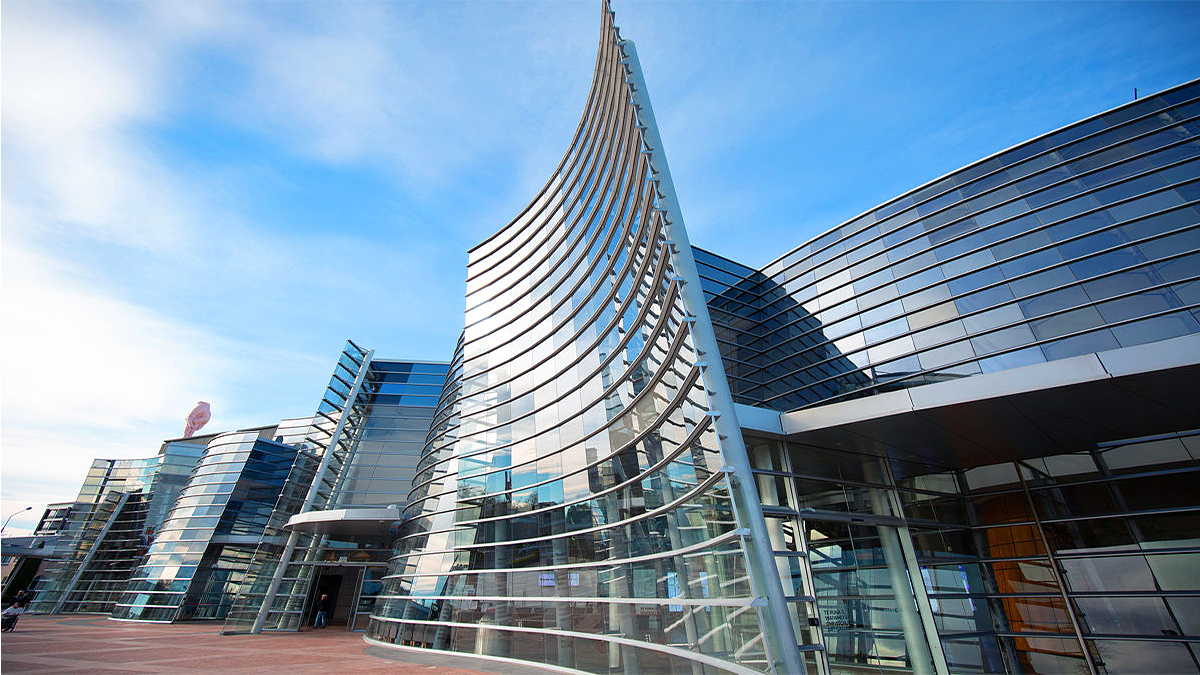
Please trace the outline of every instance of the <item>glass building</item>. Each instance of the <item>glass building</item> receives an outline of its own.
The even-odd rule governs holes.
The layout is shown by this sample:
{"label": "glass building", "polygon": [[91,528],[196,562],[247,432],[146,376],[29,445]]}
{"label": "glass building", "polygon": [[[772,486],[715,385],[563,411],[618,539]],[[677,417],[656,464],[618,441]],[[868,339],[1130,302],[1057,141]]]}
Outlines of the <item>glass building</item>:
{"label": "glass building", "polygon": [[339,358],[315,416],[283,434],[277,439],[300,450],[272,507],[264,512],[262,536],[237,587],[230,611],[222,614],[225,633],[299,629],[311,620],[313,604],[319,595],[328,595],[331,607],[329,623],[364,631],[380,588],[401,515],[399,505],[412,482],[449,367],[446,363],[376,359],[373,353],[349,341]]}
{"label": "glass building", "polygon": [[112,613],[113,618],[160,621],[224,616],[265,528],[267,519],[297,458],[297,448],[269,439],[276,429],[270,428],[220,434],[210,441],[172,506],[172,511],[159,530],[148,534],[151,541],[139,560],[139,566],[122,588],[123,594]]}
{"label": "glass building", "polygon": [[[315,596],[323,592],[336,601],[330,622],[363,631],[382,580],[400,516],[398,503],[410,488],[447,371],[447,363],[379,359],[351,342],[346,345],[314,416],[260,427],[165,442],[156,457],[139,460],[95,460],[77,500],[48,510],[34,540],[48,542],[49,552],[22,549],[21,582],[33,577],[42,558],[49,558],[35,587],[34,612],[108,613],[120,620],[163,622],[227,618],[226,630],[295,629],[302,625]],[[279,604],[264,610],[261,604],[273,582],[272,601]]]}
{"label": "glass building", "polygon": [[94,460],[75,503],[47,510],[37,532],[45,536],[51,533],[59,536],[34,588],[36,595],[30,610],[41,612],[73,612],[106,613],[113,609],[156,528],[160,526],[204,447],[193,442],[166,442],[155,457],[143,459]]}
{"label": "glass building", "polygon": [[1192,82],[1109,111],[988,157],[879,206],[757,269],[690,247],[633,44],[621,38],[605,5],[595,75],[581,123],[559,166],[525,211],[469,253],[465,325],[433,421],[367,638],[379,645],[452,651],[585,673],[1200,673],[1200,509],[1200,321],[1200,82]]}
{"label": "glass building", "polygon": [[468,254],[465,324],[449,364],[386,360],[348,342],[314,416],[175,446],[187,468],[159,495],[166,474],[151,461],[100,462],[62,525],[65,548],[37,599],[43,610],[104,611],[131,620],[223,619],[226,633],[299,629],[309,621],[315,596],[330,595],[338,622],[381,647],[455,652],[561,672],[702,675],[1200,673],[1200,361],[1200,79],[1130,103],[990,156],[880,205],[756,269],[690,246],[634,45],[621,37],[605,3],[594,79],[575,137],[545,186],[519,215]]}
{"label": "glass building", "polygon": [[732,416],[719,353],[687,242],[663,165],[654,164],[655,135],[631,43],[621,41],[606,10],[596,74],[583,121],[554,176],[522,215],[469,253],[466,323],[406,512],[407,519],[367,636],[383,644],[414,645],[544,663],[586,671],[643,673],[722,669],[728,664],[759,672],[784,663],[792,672],[802,668],[788,607],[765,599],[783,596],[747,457]]}

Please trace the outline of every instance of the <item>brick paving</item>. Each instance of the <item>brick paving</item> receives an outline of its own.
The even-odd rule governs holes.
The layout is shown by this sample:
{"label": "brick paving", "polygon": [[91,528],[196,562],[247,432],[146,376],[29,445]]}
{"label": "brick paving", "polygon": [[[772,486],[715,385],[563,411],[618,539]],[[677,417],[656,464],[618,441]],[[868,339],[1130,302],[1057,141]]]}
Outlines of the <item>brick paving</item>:
{"label": "brick paving", "polygon": [[263,633],[259,635],[220,635],[220,623],[145,624],[115,621],[88,615],[28,615],[21,618],[14,631],[0,636],[0,669],[6,675],[26,673],[41,675],[260,675],[309,672],[348,675],[522,675],[534,672],[529,666],[493,662],[460,655],[433,652],[419,653],[375,647],[365,642],[360,634],[333,627],[296,633]]}

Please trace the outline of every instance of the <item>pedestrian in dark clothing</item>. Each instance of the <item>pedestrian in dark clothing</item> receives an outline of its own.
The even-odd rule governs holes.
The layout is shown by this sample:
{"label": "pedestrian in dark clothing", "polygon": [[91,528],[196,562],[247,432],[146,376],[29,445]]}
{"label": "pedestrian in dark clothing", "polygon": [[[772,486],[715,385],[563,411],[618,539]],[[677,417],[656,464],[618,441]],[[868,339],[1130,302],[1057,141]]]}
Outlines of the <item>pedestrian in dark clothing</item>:
{"label": "pedestrian in dark clothing", "polygon": [[316,628],[322,628],[326,627],[327,621],[327,616],[329,609],[329,602],[328,595],[322,594],[316,602],[314,607],[316,611],[313,626]]}

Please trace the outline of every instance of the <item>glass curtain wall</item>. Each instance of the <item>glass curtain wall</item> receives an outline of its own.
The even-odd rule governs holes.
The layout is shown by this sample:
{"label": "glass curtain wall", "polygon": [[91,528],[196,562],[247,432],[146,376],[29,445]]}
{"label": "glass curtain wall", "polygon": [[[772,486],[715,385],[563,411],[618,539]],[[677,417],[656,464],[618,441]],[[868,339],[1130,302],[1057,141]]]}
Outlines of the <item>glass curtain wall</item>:
{"label": "glass curtain wall", "polygon": [[508,226],[470,252],[466,326],[414,487],[410,513],[367,636],[381,643],[426,647],[557,665],[587,672],[676,673],[760,672],[772,668],[764,637],[761,591],[754,586],[711,407],[676,258],[629,83],[631,74],[610,12],[605,8],[595,79],[580,127],[558,170],[532,204]]}
{"label": "glass curtain wall", "polygon": [[825,233],[755,272],[710,254],[699,256],[716,323],[722,328],[722,348],[739,402],[786,411],[816,404],[1150,342],[1200,331],[1200,84],[1195,81],[1106,112],[987,158],[891,201]]}
{"label": "glass curtain wall", "polygon": [[155,534],[141,563],[112,614],[113,618],[152,621],[223,617],[240,583],[297,453],[294,447],[267,440],[275,431],[274,427],[267,429],[218,435],[209,443],[159,531]]}
{"label": "glass curtain wall", "polygon": [[384,506],[401,503],[411,489],[416,467],[429,432],[430,422],[449,368],[448,364],[373,359],[370,365],[372,386],[366,394],[369,411],[361,432],[356,441],[352,457],[344,470],[333,502],[340,508],[377,505]]}
{"label": "glass curtain wall", "polygon": [[304,420],[294,420],[279,429],[278,441],[295,446],[299,452],[272,511],[258,550],[254,553],[248,574],[226,619],[224,631],[230,633],[253,630],[256,625],[272,630],[297,630],[304,622],[314,570],[312,563],[319,554],[321,538],[309,533],[293,533],[284,527],[291,517],[304,510],[320,510],[327,507],[338,485],[342,469],[352,454],[353,446],[367,413],[366,402],[354,392],[356,383],[370,392],[375,386],[367,376],[371,352],[347,340],[314,416]]}
{"label": "glass curtain wall", "polygon": [[63,552],[50,559],[37,590],[33,610],[40,612],[73,612],[106,613],[112,610],[134,570],[143,559],[149,542],[200,455],[203,447],[189,443],[167,442],[156,457],[133,460],[94,460],[76,502],[63,512],[65,540],[55,546]]}
{"label": "glass curtain wall", "polygon": [[782,441],[749,438],[766,510],[780,535],[775,551],[798,596],[815,595],[820,612],[820,629],[831,673],[916,672],[912,655],[940,648],[949,673],[1087,673],[1089,658],[1097,673],[1135,675],[1150,672],[1181,674],[1200,672],[1200,496],[1193,487],[1200,476],[1200,433],[1193,431],[1117,442],[1036,459],[959,469],[935,467]]}

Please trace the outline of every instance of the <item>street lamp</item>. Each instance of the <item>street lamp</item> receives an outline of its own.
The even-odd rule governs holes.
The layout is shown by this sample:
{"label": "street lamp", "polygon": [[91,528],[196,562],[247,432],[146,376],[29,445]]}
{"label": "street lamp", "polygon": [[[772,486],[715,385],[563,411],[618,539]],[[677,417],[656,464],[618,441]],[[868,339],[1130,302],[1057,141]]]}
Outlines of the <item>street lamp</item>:
{"label": "street lamp", "polygon": [[33,509],[33,506],[29,506],[24,509],[22,509],[12,514],[4,521],[3,526],[0,526],[0,533],[3,533],[4,529],[6,529],[7,525],[11,519],[20,513]]}

